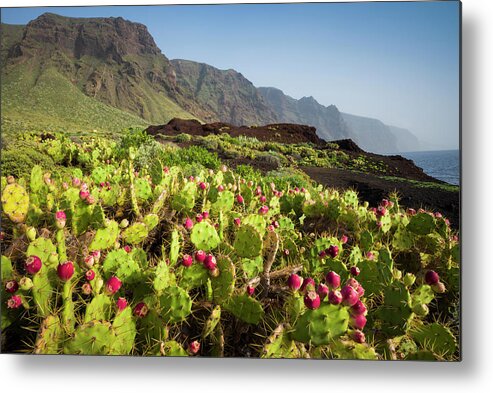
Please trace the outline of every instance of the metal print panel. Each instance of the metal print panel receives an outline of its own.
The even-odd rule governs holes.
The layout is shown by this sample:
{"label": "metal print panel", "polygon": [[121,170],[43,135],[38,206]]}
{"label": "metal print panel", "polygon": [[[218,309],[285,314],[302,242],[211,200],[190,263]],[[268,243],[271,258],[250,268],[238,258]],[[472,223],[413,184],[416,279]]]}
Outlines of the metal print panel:
{"label": "metal print panel", "polygon": [[102,355],[453,361],[460,360],[460,49],[460,2],[398,2],[1,8],[1,172],[1,352],[6,353]]}

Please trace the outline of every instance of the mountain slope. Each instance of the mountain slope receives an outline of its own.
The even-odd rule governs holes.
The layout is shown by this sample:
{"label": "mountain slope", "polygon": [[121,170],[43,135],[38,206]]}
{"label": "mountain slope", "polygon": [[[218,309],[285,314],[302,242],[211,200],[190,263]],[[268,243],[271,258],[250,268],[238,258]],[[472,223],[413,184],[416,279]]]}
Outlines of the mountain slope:
{"label": "mountain slope", "polygon": [[320,104],[312,97],[307,97],[297,100],[285,94],[280,89],[269,87],[259,87],[258,90],[275,111],[279,121],[300,124],[305,124],[316,127],[318,135],[322,138],[328,140],[351,138],[352,136],[341,115],[337,108],[333,105],[326,107]]}
{"label": "mountain slope", "polygon": [[208,122],[225,122],[237,125],[261,125],[277,122],[277,117],[273,110],[266,104],[254,85],[241,74],[233,70],[220,70],[207,64],[178,59],[171,61],[176,73],[177,88],[186,100],[180,101],[186,109]]}
{"label": "mountain slope", "polygon": [[388,126],[391,132],[396,136],[397,146],[399,152],[412,152],[420,150],[420,144],[418,138],[407,129],[402,128],[393,126]]}

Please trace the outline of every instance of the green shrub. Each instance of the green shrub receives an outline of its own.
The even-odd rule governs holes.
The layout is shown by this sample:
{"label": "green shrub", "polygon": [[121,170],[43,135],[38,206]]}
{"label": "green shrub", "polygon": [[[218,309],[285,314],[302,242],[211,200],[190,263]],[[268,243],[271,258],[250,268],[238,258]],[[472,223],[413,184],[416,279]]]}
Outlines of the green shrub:
{"label": "green shrub", "polygon": [[1,157],[1,171],[3,176],[12,175],[16,177],[26,177],[30,176],[31,170],[35,165],[39,165],[43,168],[50,170],[54,167],[55,164],[52,158],[39,150],[39,146],[35,141],[18,140],[8,142],[6,149],[2,148]]}
{"label": "green shrub", "polygon": [[242,164],[237,166],[235,170],[239,176],[240,176],[248,181],[251,180],[255,182],[258,182],[261,178],[262,175],[261,172],[249,165],[244,165]]}

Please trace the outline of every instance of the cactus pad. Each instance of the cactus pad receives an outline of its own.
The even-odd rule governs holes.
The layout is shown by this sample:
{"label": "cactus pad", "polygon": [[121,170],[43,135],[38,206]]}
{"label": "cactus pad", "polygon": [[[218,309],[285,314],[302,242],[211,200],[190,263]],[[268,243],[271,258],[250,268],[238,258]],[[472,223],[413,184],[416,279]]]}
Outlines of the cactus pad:
{"label": "cactus pad", "polygon": [[211,314],[206,321],[203,328],[202,334],[202,338],[205,338],[212,334],[216,327],[220,321],[221,315],[221,308],[219,305],[215,306],[211,313]]}
{"label": "cactus pad", "polygon": [[211,206],[211,208],[212,212],[216,214],[220,212],[226,212],[230,211],[233,207],[234,203],[234,194],[230,191],[224,191],[220,193],[219,194],[216,200]]}
{"label": "cactus pad", "polygon": [[191,211],[195,204],[196,184],[191,182],[185,184],[185,185],[181,191],[173,197],[172,203],[171,205],[172,209],[180,211]]}
{"label": "cactus pad", "polygon": [[408,325],[413,315],[410,305],[411,301],[411,297],[408,290],[402,282],[395,282],[390,286],[384,289],[384,304],[375,310],[375,316],[380,319],[382,324],[380,328],[383,331],[391,337],[402,335],[407,331]]}
{"label": "cactus pad", "polygon": [[218,304],[222,304],[228,301],[232,294],[234,290],[235,286],[235,266],[228,257],[221,255],[217,257],[217,267],[219,270],[219,276],[211,278],[211,282],[213,293],[213,298],[214,302]]}
{"label": "cactus pad", "polygon": [[283,325],[279,325],[274,331],[267,339],[263,347],[261,355],[262,358],[300,358],[300,353],[294,341],[290,339],[288,334],[286,333]]}
{"label": "cactus pad", "polygon": [[29,207],[29,196],[26,191],[21,185],[16,183],[11,183],[13,184],[9,184],[4,188],[1,199],[3,212],[7,215],[12,222],[16,223],[20,223],[24,222],[28,213]]}
{"label": "cactus pad", "polygon": [[424,349],[431,351],[442,356],[451,355],[455,352],[457,344],[453,335],[449,329],[437,323],[432,323],[432,324],[420,326],[421,327],[413,328],[410,332],[411,337]]}
{"label": "cactus pad", "polygon": [[148,234],[148,230],[147,226],[143,223],[135,223],[127,228],[122,234],[124,241],[130,244],[138,244],[143,242],[147,238]]}
{"label": "cactus pad", "polygon": [[170,250],[169,255],[170,263],[174,265],[177,262],[179,254],[180,248],[180,238],[179,233],[177,229],[176,229],[172,231],[171,238]]}
{"label": "cactus pad", "polygon": [[118,355],[126,355],[130,353],[133,347],[135,338],[137,334],[136,325],[132,315],[132,309],[128,306],[116,316],[113,321],[111,330],[113,331],[114,339],[111,349],[111,354]]}
{"label": "cactus pad", "polygon": [[180,267],[181,271],[177,274],[181,278],[179,282],[181,287],[185,289],[185,290],[189,290],[200,287],[206,284],[209,277],[208,271],[207,271],[202,264],[197,263],[193,263],[190,267],[186,268],[184,267]]}
{"label": "cactus pad", "polygon": [[224,305],[225,309],[231,313],[236,317],[248,323],[253,324],[258,324],[264,316],[264,311],[260,302],[246,295],[239,295],[231,298],[229,302]]}
{"label": "cactus pad", "polygon": [[87,306],[84,318],[84,322],[87,323],[93,320],[98,320],[103,321],[109,319],[111,311],[111,306],[112,306],[110,298],[107,295],[101,294],[95,296]]}
{"label": "cactus pad", "polygon": [[185,357],[189,355],[187,353],[179,343],[175,341],[167,341],[162,343],[161,349],[161,353],[163,356],[172,357]]}
{"label": "cactus pad", "polygon": [[78,327],[75,332],[73,337],[65,344],[64,351],[65,354],[96,355],[104,355],[109,354],[112,347],[113,346],[114,336],[111,331],[111,325],[109,322],[91,321]]}
{"label": "cactus pad", "polygon": [[113,247],[118,238],[119,232],[119,226],[116,221],[112,220],[107,225],[105,228],[101,228],[97,230],[95,235],[89,247],[89,251],[100,250],[105,250]]}
{"label": "cactus pad", "polygon": [[150,231],[156,227],[158,225],[159,221],[159,216],[156,214],[147,214],[143,219],[144,224],[146,225],[149,231]]}
{"label": "cactus pad", "polygon": [[45,318],[41,324],[40,329],[37,336],[34,348],[34,354],[58,354],[60,347],[60,343],[63,333],[59,318],[54,315],[50,315]]}
{"label": "cactus pad", "polygon": [[159,299],[162,310],[161,314],[165,323],[174,323],[183,321],[191,312],[191,308],[192,302],[190,297],[186,291],[179,287],[175,286],[173,287],[169,287],[165,289]]}
{"label": "cactus pad", "polygon": [[219,234],[218,236],[216,229],[212,225],[205,221],[202,221],[194,226],[191,233],[190,238],[196,249],[207,251],[214,249],[219,245],[220,241]]}
{"label": "cactus pad", "polygon": [[418,235],[426,235],[432,232],[436,227],[436,222],[434,217],[429,214],[425,213],[419,213],[412,217],[409,223],[406,228],[410,231]]}
{"label": "cactus pad", "polygon": [[241,257],[250,258],[254,258],[260,255],[262,251],[263,244],[261,235],[257,229],[250,225],[242,225],[237,232],[235,240],[233,246],[237,254]]}
{"label": "cactus pad", "polygon": [[335,341],[331,344],[330,348],[333,356],[338,359],[349,359],[372,360],[377,360],[378,357],[374,349],[366,344],[361,344],[348,341],[342,341],[338,340],[340,341]]}

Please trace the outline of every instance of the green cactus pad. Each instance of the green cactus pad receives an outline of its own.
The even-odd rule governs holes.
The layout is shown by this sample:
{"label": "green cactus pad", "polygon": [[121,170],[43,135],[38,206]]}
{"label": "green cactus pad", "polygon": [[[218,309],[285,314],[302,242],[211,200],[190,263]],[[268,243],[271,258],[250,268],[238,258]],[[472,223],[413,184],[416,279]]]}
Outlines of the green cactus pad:
{"label": "green cactus pad", "polygon": [[236,236],[233,246],[238,256],[246,258],[254,258],[261,255],[263,244],[262,237],[258,230],[252,226],[247,224],[247,225],[242,224],[238,230]]}
{"label": "green cactus pad", "polygon": [[177,276],[180,277],[179,283],[180,287],[184,288],[185,290],[189,290],[200,287],[206,284],[209,277],[208,270],[204,268],[202,264],[197,263],[193,263],[190,267],[180,267]]}
{"label": "green cactus pad", "polygon": [[202,337],[203,339],[207,337],[211,334],[212,334],[216,327],[220,321],[221,317],[221,308],[218,304],[217,306],[215,306],[205,323],[202,332]]}
{"label": "green cactus pad", "polygon": [[122,193],[119,185],[115,184],[116,185],[112,185],[111,189],[109,189],[105,188],[101,190],[99,194],[99,198],[103,206],[115,206],[117,203],[119,195],[125,193]]}
{"label": "green cactus pad", "polygon": [[58,354],[60,350],[60,346],[63,333],[62,327],[59,318],[55,315],[48,315],[42,322],[36,340],[34,348],[34,354]]}
{"label": "green cactus pad", "polygon": [[111,330],[113,331],[114,339],[111,349],[111,354],[116,355],[128,355],[131,351],[134,345],[135,338],[137,334],[136,324],[132,316],[132,309],[129,307],[118,313],[113,322]]}
{"label": "green cactus pad", "polygon": [[185,357],[189,355],[187,353],[179,343],[175,341],[167,341],[162,344],[161,350],[163,356],[172,357]]}
{"label": "green cactus pad", "polygon": [[219,270],[219,276],[211,278],[211,282],[213,293],[213,299],[215,303],[220,304],[227,302],[230,298],[235,288],[235,266],[228,257],[221,255],[217,256],[217,266]]}
{"label": "green cactus pad", "polygon": [[24,222],[28,213],[29,209],[29,196],[25,189],[20,184],[14,183],[13,184],[9,184],[4,188],[1,199],[3,212],[7,215],[10,220],[15,223],[20,223]]}
{"label": "green cactus pad", "polygon": [[116,221],[112,220],[107,225],[105,228],[101,228],[97,230],[95,235],[89,247],[89,251],[100,250],[105,250],[113,247],[118,238],[119,234],[119,226]]}
{"label": "green cactus pad", "polygon": [[283,325],[279,325],[274,331],[267,339],[262,349],[261,358],[300,358],[300,353],[294,341],[290,339],[288,334],[286,333]]}
{"label": "green cactus pad", "polygon": [[1,267],[0,271],[1,275],[1,281],[3,282],[9,280],[13,278],[13,269],[11,260],[7,257],[2,255],[1,258]]}
{"label": "green cactus pad", "polygon": [[433,352],[424,350],[420,350],[420,351],[413,352],[408,354],[405,358],[405,360],[429,361],[436,361],[437,359]]}
{"label": "green cactus pad", "polygon": [[110,353],[115,338],[111,330],[111,325],[109,322],[91,321],[78,327],[75,332],[73,337],[64,345],[64,354],[96,355],[106,355]]}
{"label": "green cactus pad", "polygon": [[78,200],[73,206],[73,210],[71,213],[71,217],[72,227],[75,235],[77,236],[83,233],[87,230],[91,223],[92,218],[93,206],[86,204],[83,200]]}
{"label": "green cactus pad", "polygon": [[141,178],[137,178],[134,183],[135,191],[136,196],[138,201],[145,201],[149,200],[152,196],[152,190],[150,185],[147,179]]}
{"label": "green cactus pad", "polygon": [[409,223],[406,228],[408,230],[418,235],[426,235],[432,232],[436,227],[436,222],[434,217],[427,213],[418,213],[412,217]]}
{"label": "green cactus pad", "polygon": [[138,244],[143,242],[147,238],[148,234],[148,230],[147,226],[143,223],[135,223],[123,231],[122,237],[126,243],[133,244]]}
{"label": "green cactus pad", "polygon": [[170,263],[174,265],[175,263],[176,265],[179,256],[180,248],[180,237],[179,233],[177,229],[176,229],[172,231],[171,238],[170,250],[169,255]]}
{"label": "green cactus pad", "polygon": [[157,293],[161,293],[165,288],[169,287],[171,283],[170,272],[169,268],[167,264],[164,260],[160,260],[156,268],[155,272],[155,276],[153,282],[153,287]]}
{"label": "green cactus pad", "polygon": [[103,208],[102,209],[101,205],[98,204],[94,206],[92,213],[91,226],[96,227],[102,228],[106,226],[106,220]]}
{"label": "green cactus pad", "polygon": [[320,308],[313,310],[307,310],[296,322],[292,336],[294,340],[306,343],[311,343],[315,345],[328,345],[334,339],[342,335],[347,331],[349,319],[349,315],[346,308],[329,304],[323,304]]}
{"label": "green cactus pad", "polygon": [[432,323],[432,324],[420,326],[411,330],[410,333],[411,337],[424,349],[438,354],[441,356],[445,356],[454,354],[457,345],[453,335],[449,329],[437,323]]}
{"label": "green cactus pad", "polygon": [[360,236],[360,243],[362,250],[366,252],[371,250],[372,247],[374,242],[373,237],[373,235],[368,231],[363,231]]}
{"label": "green cactus pad", "polygon": [[378,355],[373,348],[366,344],[355,343],[350,341],[339,341],[341,340],[332,342],[330,347],[332,355],[338,359],[349,359],[372,360],[378,360]]}
{"label": "green cactus pad", "polygon": [[231,211],[234,205],[234,194],[230,191],[222,191],[224,192],[220,192],[215,202],[211,205],[211,209],[212,213],[217,214],[220,212],[227,212]]}
{"label": "green cactus pad", "polygon": [[179,287],[175,286],[173,287],[169,287],[165,289],[159,299],[162,311],[161,313],[163,320],[167,323],[174,323],[183,321],[191,312],[191,308],[192,302],[190,297],[186,291]]}
{"label": "green cactus pad", "polygon": [[156,214],[147,214],[143,219],[144,224],[145,224],[150,232],[152,230],[158,225],[159,221],[159,216]]}
{"label": "green cactus pad", "polygon": [[195,195],[197,190],[196,183],[188,182],[179,193],[174,196],[171,205],[172,209],[180,211],[191,211],[195,204]]}
{"label": "green cactus pad", "polygon": [[157,185],[160,184],[164,177],[163,167],[161,161],[158,159],[156,159],[151,162],[149,169],[149,174],[151,177],[153,184]]}
{"label": "green cactus pad", "polygon": [[202,221],[194,226],[191,233],[190,238],[196,249],[207,251],[214,249],[219,245],[220,241],[219,234],[218,236],[216,229],[212,225],[205,221]]}
{"label": "green cactus pad", "polygon": [[56,280],[56,271],[52,270],[48,270],[47,266],[43,266],[41,270],[32,278],[33,284],[32,293],[39,315],[43,317],[47,317],[50,313],[51,309],[51,299],[55,293],[54,289]]}
{"label": "green cactus pad", "polygon": [[243,218],[242,221],[242,225],[249,225],[255,228],[260,234],[262,237],[265,233],[266,227],[266,222],[264,217],[258,214],[249,214],[249,215]]}
{"label": "green cactus pad", "polygon": [[239,295],[231,298],[229,302],[224,305],[224,308],[231,313],[236,317],[248,323],[253,324],[258,324],[264,316],[264,311],[260,302],[252,298],[247,295]]}
{"label": "green cactus pad", "polygon": [[344,202],[349,206],[351,206],[354,208],[358,207],[358,202],[359,204],[357,191],[349,190],[344,193],[343,198]]}
{"label": "green cactus pad", "polygon": [[112,305],[111,300],[107,295],[101,294],[97,294],[91,301],[87,306],[84,318],[85,323],[89,322],[93,320],[98,320],[103,321],[109,319],[111,312]]}
{"label": "green cactus pad", "polygon": [[410,249],[413,245],[413,234],[404,228],[398,228],[394,234],[392,241],[392,245],[395,250],[406,250]]}
{"label": "green cactus pad", "polygon": [[391,286],[384,289],[384,304],[375,310],[374,317],[381,319],[381,330],[391,337],[393,337],[405,334],[409,326],[408,326],[413,316],[410,306],[411,302],[411,297],[407,288],[403,283],[395,281]]}
{"label": "green cactus pad", "polygon": [[424,284],[426,285],[422,285],[416,289],[412,295],[412,303],[411,301],[412,307],[418,305],[428,304],[435,298],[435,294],[431,287],[431,286]]}
{"label": "green cactus pad", "polygon": [[262,273],[263,269],[263,260],[262,256],[258,256],[258,257],[254,259],[242,258],[241,263],[241,267],[243,271],[247,276],[250,279],[255,277]]}
{"label": "green cactus pad", "polygon": [[33,193],[41,194],[42,193],[46,193],[47,187],[43,179],[43,172],[42,168],[38,165],[36,165],[32,168],[30,178],[30,191]]}

